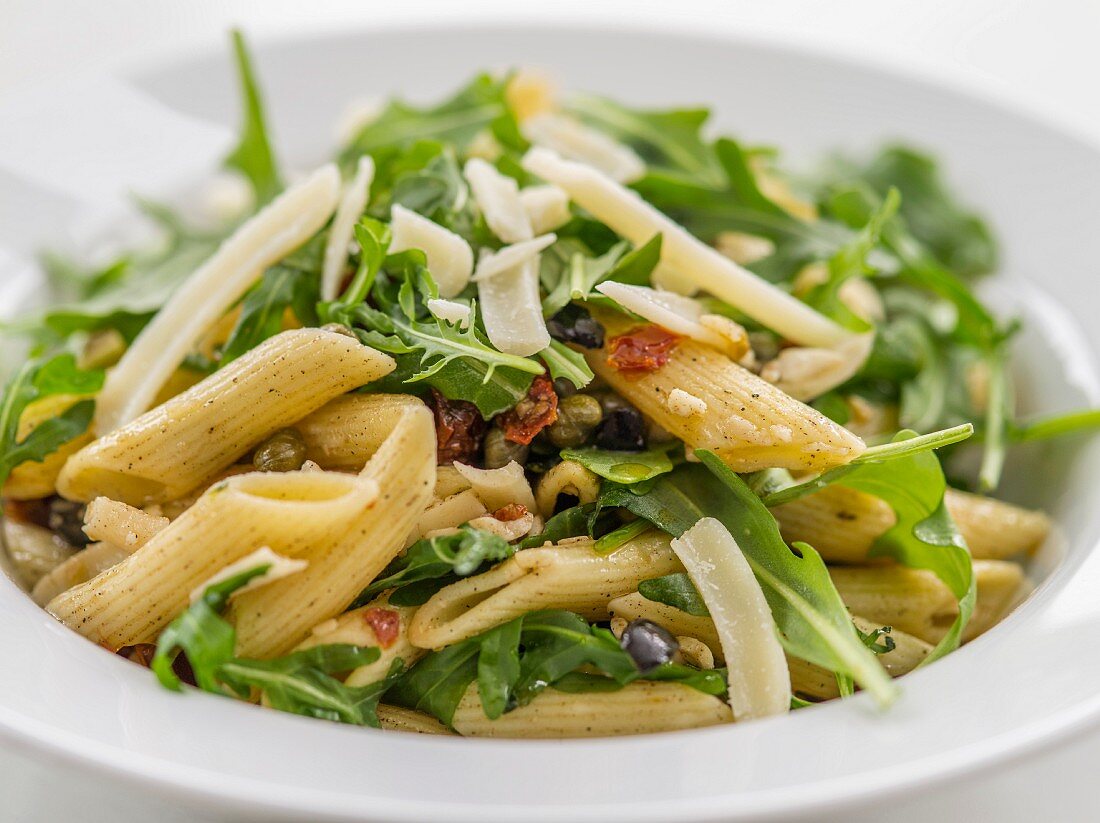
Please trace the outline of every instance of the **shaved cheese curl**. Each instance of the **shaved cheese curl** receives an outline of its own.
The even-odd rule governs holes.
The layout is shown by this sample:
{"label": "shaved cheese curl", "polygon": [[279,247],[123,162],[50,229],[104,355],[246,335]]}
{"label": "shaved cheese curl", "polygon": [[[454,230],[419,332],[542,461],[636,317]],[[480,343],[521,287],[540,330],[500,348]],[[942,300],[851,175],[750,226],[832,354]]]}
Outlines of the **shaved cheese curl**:
{"label": "shaved cheese curl", "polygon": [[532,238],[532,227],[519,195],[518,185],[514,179],[502,174],[493,166],[484,160],[475,158],[468,161],[463,170],[475,200],[490,229],[505,243],[515,243]]}
{"label": "shaved cheese curl", "polygon": [[355,176],[347,186],[336,211],[326,244],[323,261],[321,297],[327,302],[336,299],[347,260],[355,225],[367,205],[369,194],[375,171],[373,159],[368,155],[363,155],[359,160]]}
{"label": "shaved cheese curl", "polygon": [[543,146],[564,156],[597,169],[619,183],[630,183],[644,176],[646,171],[645,162],[629,147],[616,141],[604,133],[585,125],[571,117],[549,113],[542,113],[528,119],[521,124],[521,130],[526,138],[538,146]]}
{"label": "shaved cheese curl", "polygon": [[703,599],[714,621],[729,674],[729,698],[735,719],[739,721],[786,713],[790,707],[791,698],[790,675],[776,625],[762,590],[737,542],[721,522],[713,518],[703,518],[671,544]]}
{"label": "shaved cheese curl", "polygon": [[286,191],[237,229],[201,267],[194,272],[143,330],[109,375],[97,399],[95,432],[102,436],[132,421],[152,406],[159,391],[203,334],[253,285],[263,271],[303,244],[323,226],[335,209],[340,187],[339,174],[334,164],[328,164]]}
{"label": "shaved cheese curl", "polygon": [[831,347],[847,339],[851,333],[792,296],[738,265],[693,236],[634,192],[592,167],[564,160],[552,151],[537,147],[530,150],[523,159],[524,169],[564,189],[574,201],[612,229],[637,245],[645,244],[656,232],[662,235],[662,261],[675,270],[677,278],[669,283],[685,280],[711,293],[792,341],[808,346]]}
{"label": "shaved cheese curl", "polygon": [[397,252],[413,249],[421,249],[425,254],[429,269],[438,285],[440,296],[447,298],[456,296],[469,282],[473,269],[473,253],[468,243],[460,236],[423,216],[400,205],[394,205],[392,209],[391,229],[393,234],[390,251]]}

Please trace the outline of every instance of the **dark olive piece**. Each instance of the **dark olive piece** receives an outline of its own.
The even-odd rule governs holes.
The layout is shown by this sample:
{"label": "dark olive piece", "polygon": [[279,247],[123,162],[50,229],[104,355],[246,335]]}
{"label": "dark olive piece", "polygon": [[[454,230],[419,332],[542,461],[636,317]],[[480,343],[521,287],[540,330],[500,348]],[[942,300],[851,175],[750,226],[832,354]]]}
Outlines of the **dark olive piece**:
{"label": "dark olive piece", "polygon": [[274,433],[255,450],[252,463],[258,471],[274,472],[284,472],[299,470],[306,460],[306,445],[301,435],[296,429],[288,428]]}
{"label": "dark olive piece", "polygon": [[621,636],[620,645],[633,659],[640,672],[645,673],[671,661],[679,649],[679,643],[671,633],[659,625],[649,620],[639,618],[630,622]]}
{"label": "dark olive piece", "polygon": [[645,431],[645,422],[640,412],[632,407],[619,407],[606,413],[603,420],[596,428],[595,445],[603,449],[622,451],[641,451],[646,448]]}
{"label": "dark olive piece", "polygon": [[83,531],[85,508],[84,504],[56,497],[51,499],[49,503],[47,522],[48,528],[54,532],[70,545],[76,548],[81,548],[89,544],[92,540]]}
{"label": "dark olive piece", "polygon": [[605,333],[603,326],[591,316],[588,310],[575,304],[569,304],[548,320],[546,325],[551,337],[565,343],[571,343],[587,349],[594,349],[602,347],[604,343]]}

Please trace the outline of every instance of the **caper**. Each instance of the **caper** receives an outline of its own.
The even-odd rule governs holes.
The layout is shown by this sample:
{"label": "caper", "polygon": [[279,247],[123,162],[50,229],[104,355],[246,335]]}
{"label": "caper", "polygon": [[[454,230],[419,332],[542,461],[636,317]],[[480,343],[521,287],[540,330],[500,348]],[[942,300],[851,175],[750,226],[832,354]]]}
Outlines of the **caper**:
{"label": "caper", "polygon": [[492,427],[484,439],[484,464],[487,469],[494,469],[503,467],[514,461],[522,465],[526,462],[530,447],[507,439],[503,430],[498,427]]}
{"label": "caper", "polygon": [[301,435],[296,429],[286,428],[274,433],[255,450],[252,461],[255,468],[260,471],[284,472],[297,470],[301,468],[306,459],[306,445]]}
{"label": "caper", "polygon": [[579,446],[586,442],[595,428],[602,420],[603,414],[599,401],[590,395],[577,394],[559,400],[557,420],[547,430],[550,439],[558,448],[569,448]]}

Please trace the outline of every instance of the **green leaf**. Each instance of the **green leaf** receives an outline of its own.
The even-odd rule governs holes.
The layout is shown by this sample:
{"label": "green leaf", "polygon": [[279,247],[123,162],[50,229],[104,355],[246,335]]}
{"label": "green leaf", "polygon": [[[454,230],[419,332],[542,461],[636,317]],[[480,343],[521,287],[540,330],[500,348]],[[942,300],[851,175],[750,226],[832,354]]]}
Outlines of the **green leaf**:
{"label": "green leaf", "polygon": [[599,555],[609,554],[652,528],[648,522],[643,520],[637,520],[625,524],[604,535],[597,539],[593,546],[593,551]]}
{"label": "green leaf", "polygon": [[712,184],[721,185],[722,173],[711,150],[702,139],[701,131],[710,114],[707,109],[642,110],[629,108],[607,98],[585,95],[574,95],[567,101],[566,110],[591,125],[632,148],[651,168]]}
{"label": "green leaf", "polygon": [[548,292],[542,303],[544,317],[551,317],[573,300],[587,299],[595,285],[611,277],[630,245],[625,241],[618,242],[602,255],[595,256],[583,242],[573,237],[562,237],[543,253],[540,268],[540,277]]}
{"label": "green leaf", "polygon": [[281,331],[283,323],[283,315],[288,308],[294,307],[299,321],[307,325],[316,325],[317,319],[314,310],[319,294],[319,278],[316,272],[308,272],[278,264],[266,272],[259,283],[248,293],[241,306],[241,313],[223,349],[220,361],[222,367]]}
{"label": "green leaf", "polygon": [[520,649],[521,632],[525,622],[525,618],[517,618],[488,633],[480,644],[477,671],[479,694],[485,715],[490,719],[497,719],[506,711],[513,696],[512,691],[521,674]]}
{"label": "green leaf", "polygon": [[551,345],[537,355],[542,359],[553,380],[561,379],[567,380],[578,389],[585,388],[594,378],[594,374],[581,353],[575,351],[557,340],[552,340]]}
{"label": "green leaf", "polygon": [[677,538],[704,517],[716,517],[733,533],[761,585],[788,652],[823,667],[853,677],[881,703],[889,703],[896,695],[896,687],[856,634],[845,607],[819,555],[809,546],[798,544],[801,557],[790,550],[782,538],[774,518],[744,482],[709,451],[695,451],[703,464],[683,464],[672,473],[659,478],[648,493],[636,495],[620,486],[601,499],[603,505],[622,506]]}
{"label": "green leaf", "polygon": [[233,30],[232,39],[243,104],[243,121],[240,138],[237,145],[225,160],[226,165],[239,171],[249,180],[255,194],[257,205],[262,205],[275,197],[283,186],[269,138],[262,99],[252,67],[252,61],[240,30]]}
{"label": "green leaf", "polygon": [[[930,662],[957,648],[963,631],[973,611],[976,595],[976,585],[969,551],[964,540],[952,521],[944,503],[946,484],[938,459],[930,452],[920,452],[888,463],[869,462],[861,464],[838,480],[838,484],[878,497],[888,504],[896,515],[896,523],[874,542],[868,557],[889,557],[906,566],[931,571],[944,582],[959,601],[959,615],[945,636],[929,655],[926,662]],[[902,431],[894,441],[904,441],[913,437],[914,433]]]}
{"label": "green leaf", "polygon": [[564,449],[560,452],[562,459],[575,461],[599,476],[619,484],[628,485],[644,482],[673,470],[673,464],[668,452],[678,444],[671,443],[640,452],[606,450],[595,447]]}
{"label": "green leaf", "polygon": [[94,400],[81,400],[59,415],[42,422],[21,441],[18,436],[20,419],[29,405],[46,397],[64,394],[84,395],[96,393],[102,386],[104,375],[102,371],[82,371],[77,366],[74,356],[66,353],[46,359],[29,360],[8,380],[0,404],[0,487],[4,483],[12,470],[23,462],[30,461],[40,462],[63,445],[86,431],[94,415]]}
{"label": "green leaf", "polygon": [[1100,428],[1100,410],[1089,409],[1057,414],[1014,423],[1008,433],[1013,442],[1021,443],[1037,441],[1083,433],[1092,433]]}
{"label": "green leaf", "polygon": [[589,518],[595,508],[593,504],[573,506],[554,515],[547,520],[543,531],[539,534],[526,537],[517,544],[517,548],[522,549],[540,547],[547,543],[557,543],[565,539],[589,534]]}
{"label": "green leaf", "polygon": [[710,612],[688,575],[684,573],[676,573],[666,576],[642,581],[638,588],[639,593],[648,600],[668,605],[695,616],[709,616]]}
{"label": "green leaf", "polygon": [[500,536],[463,524],[456,533],[418,540],[401,555],[394,559],[368,587],[357,598],[353,607],[365,604],[387,589],[404,587],[416,582],[447,577],[464,577],[478,572],[485,564],[503,561],[512,555],[515,549]]}

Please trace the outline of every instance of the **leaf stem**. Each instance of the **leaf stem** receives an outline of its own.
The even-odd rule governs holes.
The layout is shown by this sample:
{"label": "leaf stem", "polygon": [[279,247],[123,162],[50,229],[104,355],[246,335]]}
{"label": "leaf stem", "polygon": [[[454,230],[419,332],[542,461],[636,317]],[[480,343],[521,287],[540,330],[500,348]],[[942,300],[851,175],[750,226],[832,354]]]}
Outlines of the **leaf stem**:
{"label": "leaf stem", "polygon": [[865,452],[850,462],[856,464],[896,459],[927,450],[940,448],[969,438],[974,432],[974,424],[966,423],[957,426],[904,440],[869,447]]}

